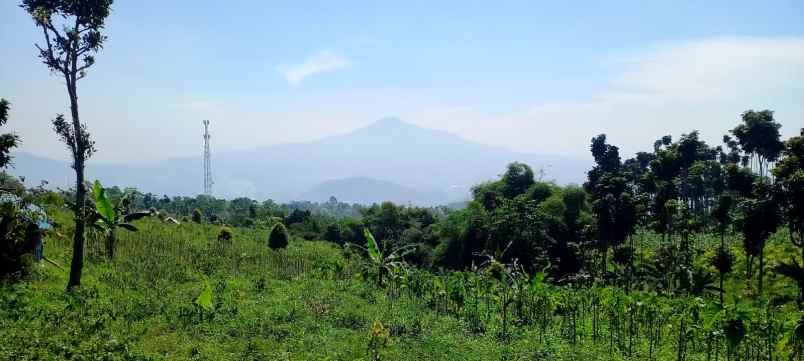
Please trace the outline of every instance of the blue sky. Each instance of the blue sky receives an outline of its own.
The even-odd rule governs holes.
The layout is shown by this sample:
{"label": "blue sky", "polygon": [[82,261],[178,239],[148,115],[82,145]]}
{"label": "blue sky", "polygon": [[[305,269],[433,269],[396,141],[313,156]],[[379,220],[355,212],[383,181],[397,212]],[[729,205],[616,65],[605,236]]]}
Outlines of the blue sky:
{"label": "blue sky", "polygon": [[[692,1],[484,2],[301,2],[230,1],[226,2],[118,0],[108,21],[108,44],[79,90],[83,117],[97,138],[99,160],[118,161],[150,160],[200,154],[200,119],[212,119],[215,151],[221,151],[308,140],[349,131],[389,115],[426,127],[446,130],[471,140],[521,151],[587,156],[588,139],[603,131],[627,152],[650,148],[653,139],[670,132],[676,135],[698,128],[712,143],[736,123],[739,112],[751,108],[774,108],[787,136],[804,126],[804,1]],[[65,159],[67,155],[50,129],[49,119],[66,109],[64,86],[37,61],[33,45],[42,36],[14,0],[0,2],[0,34],[4,64],[0,71],[0,96],[13,102],[11,128],[24,138],[23,151]]]}

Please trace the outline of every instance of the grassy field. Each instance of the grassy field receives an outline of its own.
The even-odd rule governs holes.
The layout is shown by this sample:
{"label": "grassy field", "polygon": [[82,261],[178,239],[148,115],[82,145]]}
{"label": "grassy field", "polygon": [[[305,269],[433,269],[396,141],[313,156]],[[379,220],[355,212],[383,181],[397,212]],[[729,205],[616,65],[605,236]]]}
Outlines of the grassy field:
{"label": "grassy field", "polygon": [[[762,359],[785,360],[792,354],[791,330],[800,316],[792,303],[777,305],[770,299],[755,304],[741,301],[743,295],[754,291],[737,277],[745,268],[744,258],[739,256],[737,268],[727,282],[727,308],[719,310],[716,293],[668,298],[646,292],[626,293],[616,288],[559,288],[530,279],[522,281],[479,277],[472,273],[431,274],[420,270],[388,278],[388,283],[380,287],[362,265],[361,255],[345,253],[335,244],[293,239],[286,250],[274,251],[266,247],[267,230],[234,229],[234,238],[228,242],[217,241],[219,226],[191,224],[171,225],[148,219],[138,222],[140,233],[121,232],[116,260],[106,261],[99,241],[91,236],[82,288],[66,294],[67,272],[48,264],[38,265],[25,281],[0,285],[0,360],[536,360],[619,360],[623,359],[688,360]],[[52,236],[47,240],[46,255],[65,267],[69,264],[69,237]],[[796,296],[794,287],[789,281],[769,277],[769,294]],[[744,320],[745,337],[736,345],[730,345],[728,321],[737,317]],[[769,259],[780,259],[788,250],[781,234],[770,244]],[[209,284],[213,304],[207,309],[194,302]],[[59,212],[59,234],[72,234],[65,212]],[[644,244],[656,241],[646,234]]]}

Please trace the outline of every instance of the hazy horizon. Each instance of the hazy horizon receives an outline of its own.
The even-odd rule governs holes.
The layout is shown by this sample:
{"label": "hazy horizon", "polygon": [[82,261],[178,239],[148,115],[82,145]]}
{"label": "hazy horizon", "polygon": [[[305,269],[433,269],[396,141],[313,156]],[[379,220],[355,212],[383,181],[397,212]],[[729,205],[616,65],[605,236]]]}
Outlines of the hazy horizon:
{"label": "hazy horizon", "polygon": [[[559,184],[580,184],[591,161],[588,156],[581,158],[519,153],[470,141],[444,131],[423,128],[394,118],[385,118],[347,134],[328,137],[314,141],[261,147],[248,150],[215,153],[212,157],[213,195],[230,199],[245,196],[258,199],[323,201],[334,195],[338,198],[363,203],[392,199],[398,202],[422,205],[444,204],[467,199],[471,186],[493,179],[504,171],[507,164],[516,161],[527,163],[536,171],[544,170],[544,181],[555,181]],[[190,156],[158,161],[131,163],[116,163],[108,161],[91,161],[87,169],[88,179],[97,179],[110,186],[133,187],[150,193],[193,196],[201,192],[201,158]],[[46,179],[51,187],[70,187],[74,181],[68,161],[60,161],[15,152],[13,174],[24,177],[29,186],[34,186]]]}

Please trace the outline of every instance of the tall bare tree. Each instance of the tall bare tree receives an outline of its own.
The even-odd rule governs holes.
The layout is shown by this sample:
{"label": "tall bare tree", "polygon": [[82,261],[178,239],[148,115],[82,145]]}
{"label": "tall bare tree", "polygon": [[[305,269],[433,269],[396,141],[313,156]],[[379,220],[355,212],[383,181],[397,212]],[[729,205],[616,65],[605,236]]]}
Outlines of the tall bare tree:
{"label": "tall bare tree", "polygon": [[36,26],[43,31],[44,45],[36,45],[41,60],[53,73],[64,79],[69,98],[71,122],[68,122],[61,113],[53,121],[54,129],[62,141],[68,146],[73,158],[73,165],[76,175],[75,228],[73,251],[68,289],[80,285],[83,263],[85,222],[86,218],[85,200],[87,191],[84,174],[86,161],[95,151],[94,144],[86,127],[80,120],[78,103],[77,82],[86,76],[86,70],[95,63],[94,55],[101,50],[106,37],[103,33],[105,19],[108,17],[113,0],[23,0],[20,6],[32,16]]}

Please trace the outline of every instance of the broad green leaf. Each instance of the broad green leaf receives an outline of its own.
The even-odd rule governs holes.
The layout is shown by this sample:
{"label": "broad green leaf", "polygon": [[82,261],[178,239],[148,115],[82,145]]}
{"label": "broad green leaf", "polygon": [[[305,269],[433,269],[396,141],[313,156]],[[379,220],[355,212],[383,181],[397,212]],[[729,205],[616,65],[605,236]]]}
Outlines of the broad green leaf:
{"label": "broad green leaf", "polygon": [[531,285],[533,289],[537,290],[541,290],[543,286],[543,281],[545,277],[545,273],[543,272],[538,272],[533,275],[532,283]]}
{"label": "broad green leaf", "polygon": [[379,246],[371,233],[368,228],[364,228],[364,235],[367,240],[368,246],[368,252],[371,259],[376,263],[380,263],[382,260],[382,255]]}
{"label": "broad green leaf", "polygon": [[115,212],[114,207],[107,197],[106,198],[105,192],[100,182],[96,180],[93,186],[93,193],[94,193],[97,212],[108,222],[113,223],[115,222]]}
{"label": "broad green leaf", "polygon": [[211,311],[213,306],[212,299],[213,295],[212,294],[212,289],[211,285],[208,280],[204,279],[204,285],[205,285],[204,289],[196,299],[194,303],[208,311]]}
{"label": "broad green leaf", "polygon": [[126,223],[119,223],[118,226],[132,232],[137,232],[138,230],[134,225]]}
{"label": "broad green leaf", "polygon": [[138,212],[135,212],[127,214],[123,217],[124,222],[129,222],[143,218],[150,216],[152,214],[148,211],[142,211]]}
{"label": "broad green leaf", "polygon": [[92,228],[93,227],[98,230],[102,231],[106,231],[108,228],[108,226],[106,222],[102,220],[97,220],[96,222],[92,224]]}

